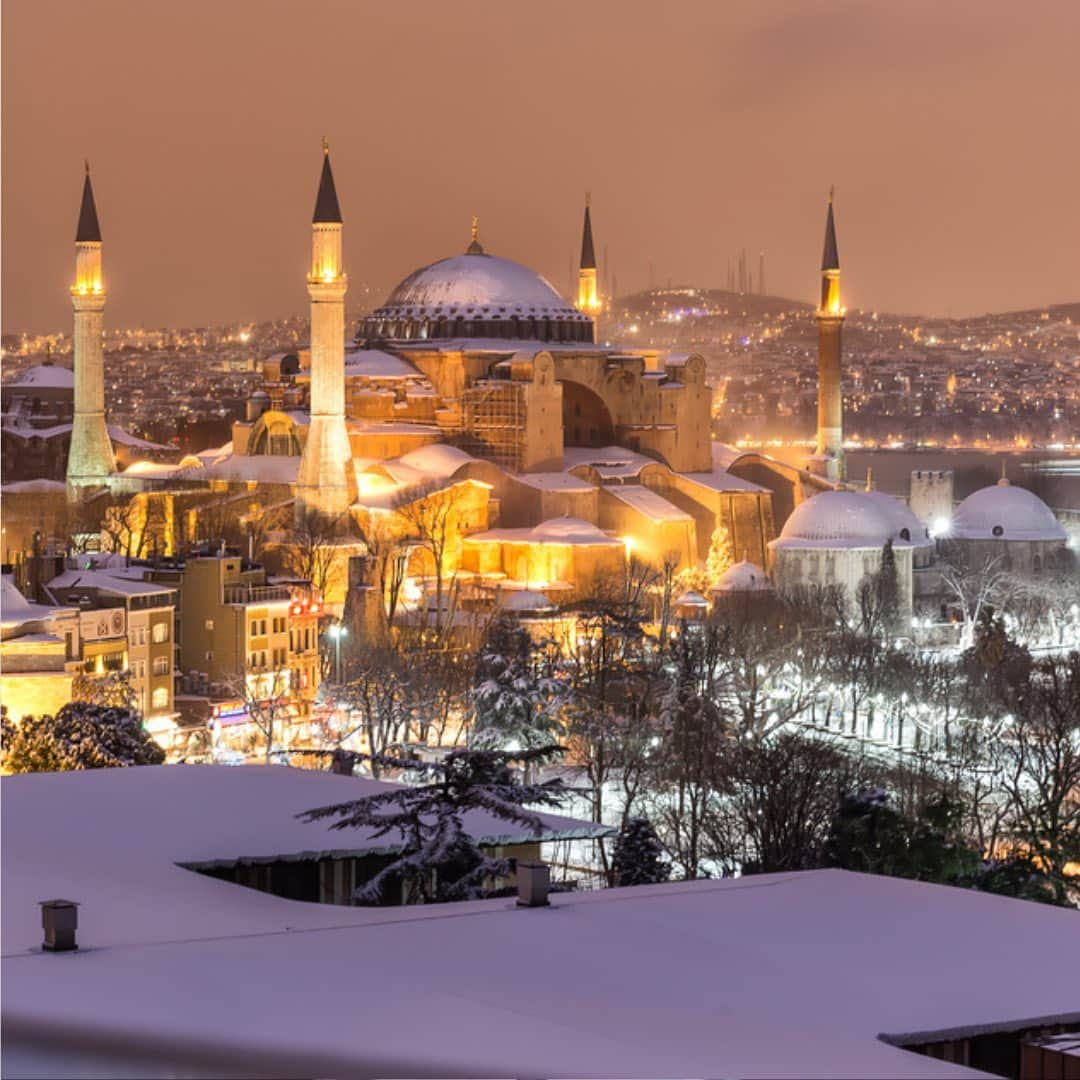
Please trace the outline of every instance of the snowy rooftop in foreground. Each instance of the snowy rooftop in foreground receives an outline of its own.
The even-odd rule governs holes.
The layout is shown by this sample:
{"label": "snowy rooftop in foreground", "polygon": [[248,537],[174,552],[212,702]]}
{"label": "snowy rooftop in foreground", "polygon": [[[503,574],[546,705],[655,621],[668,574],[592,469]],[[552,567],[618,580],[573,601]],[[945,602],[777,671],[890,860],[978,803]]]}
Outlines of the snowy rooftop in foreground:
{"label": "snowy rooftop in foreground", "polygon": [[[349,779],[283,769],[178,766],[3,779],[5,1038],[31,1037],[49,1048],[69,1037],[159,1064],[159,1075],[183,1073],[182,1061],[202,1062],[210,1073],[273,1076],[559,1076],[940,1077],[972,1075],[971,1071],[889,1046],[878,1037],[936,1033],[1076,1014],[1075,972],[1080,969],[1080,914],[951,888],[830,871],[553,896],[550,909],[518,909],[508,899],[416,908],[364,909],[293,902],[191,873],[172,865],[177,859],[295,841],[298,831],[320,832],[290,819],[293,811],[357,790]],[[81,902],[78,954],[42,954],[37,900],[61,895]]]}

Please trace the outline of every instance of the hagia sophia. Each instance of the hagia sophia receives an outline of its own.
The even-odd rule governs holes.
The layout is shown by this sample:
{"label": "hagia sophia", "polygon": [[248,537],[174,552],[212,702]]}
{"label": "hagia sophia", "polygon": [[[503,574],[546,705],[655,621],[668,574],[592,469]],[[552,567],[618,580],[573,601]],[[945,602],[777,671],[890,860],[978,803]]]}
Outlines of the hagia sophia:
{"label": "hagia sophia", "polygon": [[[910,501],[848,484],[844,467],[840,271],[832,195],[828,203],[819,306],[818,445],[801,467],[714,443],[711,434],[711,393],[703,357],[599,343],[596,328],[601,309],[589,200],[584,209],[578,295],[572,304],[539,274],[488,249],[475,219],[465,251],[414,271],[352,329],[345,325],[344,225],[328,148],[324,148],[312,226],[310,346],[264,358],[261,381],[226,445],[173,461],[106,423],[101,330],[105,303],[101,236],[90,178],[86,176],[76,241],[74,371],[36,367],[5,389],[5,439],[18,431],[9,402],[41,383],[56,417],[47,434],[67,446],[66,502],[85,505],[105,490],[168,505],[161,554],[206,539],[207,505],[226,506],[239,521],[266,524],[269,553],[316,523],[347,567],[326,590],[325,603],[335,612],[351,611],[372,634],[381,619],[405,619],[453,605],[550,613],[621,575],[630,558],[698,578],[677,600],[683,610],[707,609],[727,592],[783,590],[803,585],[838,585],[850,596],[893,548],[904,613],[941,608],[939,555],[1003,556],[1017,572],[1038,573],[1065,559],[1066,533],[1036,495],[1004,483],[976,492],[954,508],[950,474],[913,474]],[[17,519],[25,511],[17,484],[4,491]],[[43,494],[30,486],[24,496],[38,507]]]}

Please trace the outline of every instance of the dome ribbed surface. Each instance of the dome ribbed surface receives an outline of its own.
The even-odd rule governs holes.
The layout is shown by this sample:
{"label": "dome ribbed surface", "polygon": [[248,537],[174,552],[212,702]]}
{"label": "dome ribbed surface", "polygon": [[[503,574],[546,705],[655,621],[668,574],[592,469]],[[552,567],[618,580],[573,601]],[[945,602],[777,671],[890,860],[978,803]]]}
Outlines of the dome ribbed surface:
{"label": "dome ribbed surface", "polygon": [[362,324],[361,335],[368,338],[414,339],[539,337],[543,340],[592,341],[592,320],[568,303],[542,275],[512,260],[486,254],[465,254],[446,258],[413,272],[394,289],[384,304],[371,313]]}
{"label": "dome ribbed surface", "polygon": [[803,541],[822,544],[829,542],[851,546],[883,546],[893,535],[892,523],[889,517],[867,493],[846,491],[827,491],[807,499],[796,508],[785,524],[778,543],[789,541]]}

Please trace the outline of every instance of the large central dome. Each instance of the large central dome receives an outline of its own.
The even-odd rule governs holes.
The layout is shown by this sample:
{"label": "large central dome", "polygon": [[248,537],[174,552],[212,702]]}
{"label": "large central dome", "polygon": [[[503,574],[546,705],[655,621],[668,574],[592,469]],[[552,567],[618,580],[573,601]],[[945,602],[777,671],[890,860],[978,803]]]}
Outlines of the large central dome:
{"label": "large central dome", "polygon": [[385,303],[365,318],[357,337],[369,340],[427,340],[465,338],[583,342],[593,342],[593,321],[566,302],[545,278],[517,262],[475,251],[441,260],[410,274],[394,289]]}

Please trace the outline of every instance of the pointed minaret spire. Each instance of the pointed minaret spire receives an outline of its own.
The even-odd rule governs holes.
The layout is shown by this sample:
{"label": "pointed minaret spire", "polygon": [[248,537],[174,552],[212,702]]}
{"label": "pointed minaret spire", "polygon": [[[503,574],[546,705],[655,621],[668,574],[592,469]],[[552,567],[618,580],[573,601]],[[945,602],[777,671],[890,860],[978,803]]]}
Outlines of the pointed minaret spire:
{"label": "pointed minaret spire", "polygon": [[342,258],[343,225],[330,166],[328,146],[324,138],[322,170],[312,228],[312,261],[307,283],[310,300],[310,356],[309,425],[297,477],[294,506],[297,524],[304,526],[315,515],[337,530],[345,527],[355,487],[351,462],[352,457],[345,417],[345,380],[344,373],[345,299],[348,284]]}
{"label": "pointed minaret spire", "polygon": [[80,211],[77,228],[76,243],[100,243],[102,239],[91,182],[89,161],[86,159],[84,181]]}
{"label": "pointed minaret spire", "polygon": [[825,271],[834,270],[838,272],[840,268],[835,230],[834,213],[833,209],[835,188],[831,186],[829,196],[824,246],[821,270]]}
{"label": "pointed minaret spire", "polygon": [[473,215],[471,225],[471,241],[467,248],[465,253],[471,255],[481,255],[485,254],[484,250],[479,241],[479,224],[477,215]]}
{"label": "pointed minaret spire", "polygon": [[74,398],[71,440],[69,445],[66,474],[69,498],[78,501],[88,489],[99,489],[109,484],[109,478],[115,471],[115,460],[106,421],[104,385],[103,323],[106,298],[102,265],[102,240],[91,183],[87,161],[76,237],[75,280],[70,290],[74,312],[73,343]]}
{"label": "pointed minaret spire", "polygon": [[842,354],[841,337],[844,314],[840,294],[840,274],[834,215],[834,189],[830,189],[827,213],[825,239],[821,273],[821,300],[816,313],[819,341],[818,378],[818,417],[816,451],[810,463],[811,470],[833,481],[842,481],[846,478],[843,442]]}
{"label": "pointed minaret spire", "polygon": [[579,269],[584,270],[590,269],[595,271],[597,267],[593,239],[590,208],[591,202],[590,193],[586,192],[583,227],[581,255]]}
{"label": "pointed minaret spire", "polygon": [[[597,266],[595,254],[591,218],[591,195],[586,191],[583,225],[581,252],[578,275],[578,291],[576,307],[581,312],[595,320],[602,308],[598,293]],[[595,323],[593,324],[593,340],[595,340]]]}
{"label": "pointed minaret spire", "polygon": [[325,137],[321,140],[324,154],[322,170],[313,217],[313,224],[341,224],[343,221],[336,192],[329,156],[329,145]]}

